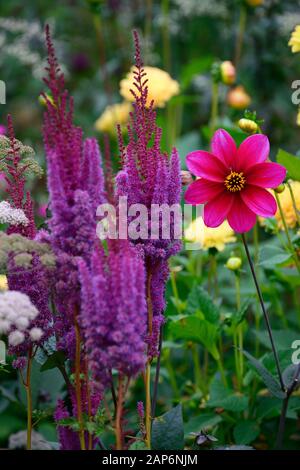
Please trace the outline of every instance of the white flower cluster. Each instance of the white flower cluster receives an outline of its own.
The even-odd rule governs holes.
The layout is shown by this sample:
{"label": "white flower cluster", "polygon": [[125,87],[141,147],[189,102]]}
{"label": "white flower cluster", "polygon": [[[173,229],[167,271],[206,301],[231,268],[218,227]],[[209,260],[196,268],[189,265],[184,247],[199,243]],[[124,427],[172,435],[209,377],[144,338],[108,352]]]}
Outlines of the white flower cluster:
{"label": "white flower cluster", "polygon": [[27,226],[29,222],[23,210],[13,208],[7,201],[4,201],[0,202],[0,223],[7,223],[11,225],[17,225],[19,224]]}
{"label": "white flower cluster", "polygon": [[43,335],[43,331],[39,328],[36,327],[30,328],[30,324],[37,316],[39,312],[32,303],[27,295],[17,291],[8,291],[0,294],[0,334],[8,334],[8,341],[11,346],[17,346],[23,343],[27,334],[31,341],[39,341]]}

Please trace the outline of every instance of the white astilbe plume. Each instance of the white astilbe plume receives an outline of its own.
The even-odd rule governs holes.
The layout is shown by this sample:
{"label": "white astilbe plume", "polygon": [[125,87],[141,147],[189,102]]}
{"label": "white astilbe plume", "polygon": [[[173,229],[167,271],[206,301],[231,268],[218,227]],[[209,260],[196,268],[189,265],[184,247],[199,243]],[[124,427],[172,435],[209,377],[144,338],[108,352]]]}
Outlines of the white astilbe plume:
{"label": "white astilbe plume", "polygon": [[0,202],[0,223],[7,223],[11,225],[18,225],[20,224],[25,226],[28,225],[29,221],[26,216],[23,210],[14,208],[7,201],[4,201]]}
{"label": "white astilbe plume", "polygon": [[30,328],[30,324],[37,316],[39,312],[33,304],[28,296],[18,291],[7,291],[0,294],[0,335],[4,334],[8,335],[8,341],[11,346],[17,346],[23,343],[27,336],[33,341],[36,341],[41,339],[43,332],[40,328]]}

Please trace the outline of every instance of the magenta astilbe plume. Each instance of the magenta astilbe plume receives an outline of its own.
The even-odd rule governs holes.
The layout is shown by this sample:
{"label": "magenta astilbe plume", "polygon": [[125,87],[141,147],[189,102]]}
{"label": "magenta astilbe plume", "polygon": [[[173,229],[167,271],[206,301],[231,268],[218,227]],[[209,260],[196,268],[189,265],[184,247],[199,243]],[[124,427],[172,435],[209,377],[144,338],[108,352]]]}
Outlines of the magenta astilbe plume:
{"label": "magenta astilbe plume", "polygon": [[[78,280],[77,265],[74,259],[81,256],[88,264],[96,241],[96,207],[104,201],[104,181],[102,172],[100,151],[96,140],[91,138],[84,141],[82,130],[73,124],[73,99],[68,94],[64,87],[64,78],[58,66],[48,26],[46,32],[48,52],[48,78],[44,79],[51,92],[52,101],[45,96],[47,107],[44,123],[44,138],[48,169],[48,186],[50,197],[50,207],[52,215],[48,225],[51,231],[51,244],[57,256],[58,266],[55,302],[57,307],[56,330],[64,344],[67,336],[67,346],[72,344],[74,312],[80,303],[80,293]],[[64,302],[67,296],[68,302]]]}
{"label": "magenta astilbe plume", "polygon": [[[130,123],[128,127],[129,141],[127,146],[124,145],[120,131],[119,136],[121,156],[123,167],[116,178],[117,188],[117,196],[128,196],[128,207],[137,203],[145,205],[148,210],[148,220],[151,221],[151,205],[155,204],[172,206],[180,203],[181,185],[179,156],[174,148],[171,157],[161,151],[161,138],[162,130],[156,126],[156,114],[153,108],[153,104],[147,107],[147,79],[141,58],[137,33],[135,31],[136,66],[132,93],[135,97],[134,110],[131,114]],[[132,241],[143,250],[147,274],[151,279],[151,297],[154,317],[157,317],[155,327],[163,321],[163,312],[165,308],[165,302],[164,297],[165,285],[169,275],[168,262],[169,257],[175,254],[180,250],[181,244],[179,240],[174,238],[174,218],[171,218],[170,237],[166,239],[162,237],[161,226],[158,239],[151,239],[149,234],[148,240],[140,239]],[[147,338],[152,345],[151,349],[153,354],[153,347],[157,338]]]}
{"label": "magenta astilbe plume", "polygon": [[90,366],[97,382],[102,386],[107,386],[111,379],[111,370],[115,369],[127,376],[133,376],[143,369],[145,361],[146,306],[145,297],[145,272],[143,262],[136,249],[125,241],[110,242],[107,254],[99,248],[94,251],[90,269],[84,261],[79,261],[82,298],[82,313],[81,318]]}

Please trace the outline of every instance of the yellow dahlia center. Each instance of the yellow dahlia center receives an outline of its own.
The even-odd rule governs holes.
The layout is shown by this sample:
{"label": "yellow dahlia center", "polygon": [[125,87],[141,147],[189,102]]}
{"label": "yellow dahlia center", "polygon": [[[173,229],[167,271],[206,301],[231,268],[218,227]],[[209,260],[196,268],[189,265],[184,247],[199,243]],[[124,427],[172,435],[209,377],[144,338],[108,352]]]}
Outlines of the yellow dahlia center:
{"label": "yellow dahlia center", "polygon": [[225,179],[224,183],[227,190],[231,192],[235,192],[240,191],[244,188],[246,181],[243,172],[239,173],[232,171],[230,173]]}

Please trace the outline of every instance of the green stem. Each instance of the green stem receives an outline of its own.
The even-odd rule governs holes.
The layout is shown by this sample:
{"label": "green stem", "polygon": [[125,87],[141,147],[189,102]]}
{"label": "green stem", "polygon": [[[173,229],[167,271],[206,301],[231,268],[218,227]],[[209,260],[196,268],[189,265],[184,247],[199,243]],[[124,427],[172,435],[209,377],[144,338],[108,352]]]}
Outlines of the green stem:
{"label": "green stem", "polygon": [[171,51],[170,44],[169,23],[169,0],[162,0],[162,14],[163,18],[162,27],[162,33],[163,51],[164,67],[167,72],[170,72],[171,62]]}
{"label": "green stem", "polygon": [[300,226],[300,221],[299,210],[298,210],[296,201],[292,187],[289,181],[287,181],[287,185],[289,189],[293,205],[293,206],[295,213],[297,221],[298,226]]}
{"label": "green stem", "polygon": [[[256,270],[257,270],[259,261],[259,238],[258,223],[257,220],[253,230],[254,253],[254,265]],[[255,308],[255,324],[256,332],[259,332],[260,328],[260,320],[259,301],[257,297]],[[259,356],[260,344],[258,335],[255,335],[255,354],[257,358]],[[257,272],[257,279],[258,277],[258,270]]]}
{"label": "green stem", "polygon": [[297,269],[300,275],[300,265],[297,252],[295,251],[289,232],[285,217],[278,194],[275,191],[275,195],[277,203],[280,213],[282,221],[286,235],[289,248],[294,259],[296,266]]}
{"label": "green stem", "polygon": [[245,6],[241,5],[238,29],[238,30],[235,49],[235,59],[234,63],[236,68],[238,67],[240,61],[242,50],[244,39],[245,31],[246,27],[247,13]]}
{"label": "green stem", "polygon": [[279,379],[282,390],[285,391],[285,387],[281,371],[278,354],[275,345],[269,317],[265,307],[260,287],[257,278],[252,260],[244,233],[241,234],[241,235],[247,257],[254,282],[256,288],[260,303],[263,314],[265,320],[270,341],[275,361]]}
{"label": "green stem", "polygon": [[206,392],[203,379],[200,365],[198,349],[196,344],[192,344],[191,348],[194,368],[195,386],[198,388],[205,394]]}
{"label": "green stem", "polygon": [[26,445],[27,450],[31,450],[32,430],[32,395],[31,380],[32,358],[32,349],[31,346],[28,352],[28,359],[26,375],[26,381],[25,385],[27,402],[27,447]]}
{"label": "green stem", "polygon": [[210,127],[210,131],[211,135],[213,134],[216,129],[217,124],[218,112],[218,104],[219,90],[219,86],[217,82],[213,81],[212,84],[212,93],[211,112]]}
{"label": "green stem", "polygon": [[[244,366],[243,345],[243,322],[241,322],[237,327],[237,336],[238,350],[239,372],[239,391],[240,389],[241,391],[244,372]],[[241,302],[240,281],[240,277],[239,273],[235,273],[236,296],[236,301],[237,311],[239,312],[241,308]]]}

